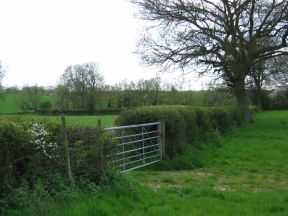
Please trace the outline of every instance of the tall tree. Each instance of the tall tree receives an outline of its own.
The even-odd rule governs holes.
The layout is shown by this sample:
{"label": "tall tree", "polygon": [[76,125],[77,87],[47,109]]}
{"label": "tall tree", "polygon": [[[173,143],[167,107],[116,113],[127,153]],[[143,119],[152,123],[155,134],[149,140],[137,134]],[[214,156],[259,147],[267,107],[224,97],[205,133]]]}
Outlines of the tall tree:
{"label": "tall tree", "polygon": [[[144,60],[149,64],[158,64],[168,68],[173,67],[184,69],[197,66],[198,70],[202,75],[208,72],[213,72],[224,80],[226,84],[233,92],[236,97],[238,106],[243,111],[246,121],[251,121],[252,117],[248,107],[249,103],[246,88],[246,79],[251,72],[253,65],[281,55],[287,55],[288,17],[288,4],[287,0],[200,0],[133,0],[140,8],[141,18],[147,21],[153,21],[153,28],[147,30],[141,41],[141,47],[140,51]],[[260,43],[268,38],[274,42],[265,44]]]}

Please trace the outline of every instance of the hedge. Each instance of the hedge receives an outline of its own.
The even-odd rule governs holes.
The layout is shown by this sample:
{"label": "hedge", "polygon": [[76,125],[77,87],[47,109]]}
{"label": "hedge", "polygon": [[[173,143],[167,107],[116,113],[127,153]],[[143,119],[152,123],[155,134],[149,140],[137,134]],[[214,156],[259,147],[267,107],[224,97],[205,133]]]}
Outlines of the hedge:
{"label": "hedge", "polygon": [[158,121],[163,120],[165,121],[166,133],[166,141],[165,150],[166,156],[171,158],[178,154],[182,154],[184,150],[184,145],[187,143],[194,145],[198,141],[207,137],[217,129],[221,134],[229,131],[234,124],[240,124],[242,121],[242,117],[240,111],[235,108],[209,107],[199,107],[176,105],[171,106],[154,106],[140,107],[135,109],[122,111],[117,121],[117,125],[123,125],[138,124]]}
{"label": "hedge", "polygon": [[155,122],[159,120],[164,120],[165,124],[167,137],[166,142],[166,151],[169,152],[169,156],[172,156],[177,153],[182,153],[183,148],[182,146],[185,142],[186,136],[185,131],[181,128],[185,123],[184,117],[180,113],[180,112],[168,106],[156,106],[154,107],[147,107],[137,108],[133,110],[128,110],[121,112],[120,116],[116,122],[118,125],[125,125],[138,124],[150,122]]}
{"label": "hedge", "polygon": [[[61,128],[59,124],[49,122],[23,121],[0,118],[0,204],[6,196],[10,194],[14,187],[19,187],[23,182],[27,182],[29,189],[33,190],[38,179],[47,180],[47,175],[58,175],[66,177],[66,173],[62,143]],[[72,172],[75,179],[85,178],[97,184],[100,180],[102,173],[107,169],[109,160],[105,157],[101,157],[101,155],[113,155],[115,149],[115,145],[111,141],[108,136],[103,130],[98,128],[69,126],[67,129],[69,143]]]}

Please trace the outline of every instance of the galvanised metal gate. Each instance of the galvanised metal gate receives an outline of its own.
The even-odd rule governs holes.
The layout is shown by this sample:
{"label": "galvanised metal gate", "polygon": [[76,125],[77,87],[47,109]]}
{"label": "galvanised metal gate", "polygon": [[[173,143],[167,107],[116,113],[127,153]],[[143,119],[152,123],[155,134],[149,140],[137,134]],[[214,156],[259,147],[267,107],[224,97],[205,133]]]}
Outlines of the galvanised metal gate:
{"label": "galvanised metal gate", "polygon": [[163,155],[164,146],[165,128],[164,123],[158,122],[153,122],[155,123],[150,123],[134,125],[115,127],[104,129],[107,131],[112,131],[113,135],[112,139],[117,142],[116,158],[114,162],[117,168],[121,170],[121,172],[126,172],[140,168],[157,162],[161,160]]}

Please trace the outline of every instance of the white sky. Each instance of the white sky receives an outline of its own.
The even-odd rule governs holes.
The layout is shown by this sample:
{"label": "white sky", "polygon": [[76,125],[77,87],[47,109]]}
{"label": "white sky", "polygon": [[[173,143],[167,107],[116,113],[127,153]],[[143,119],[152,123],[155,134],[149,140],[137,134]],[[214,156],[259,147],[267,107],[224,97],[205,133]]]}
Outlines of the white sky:
{"label": "white sky", "polygon": [[[125,79],[130,80],[137,80],[141,78],[150,78],[156,76],[156,69],[146,67],[141,65],[139,56],[133,53],[136,49],[136,43],[140,35],[141,23],[133,16],[134,12],[133,5],[127,0],[111,0],[107,1],[101,0],[0,0],[0,59],[7,68],[7,72],[3,81],[5,86],[41,85],[46,86],[55,85],[67,66],[73,64],[79,64],[91,61],[95,62],[99,65],[100,73],[104,75],[105,82],[111,84],[118,82]],[[189,84],[191,89],[202,89],[201,81],[195,81]],[[167,74],[167,79],[172,79]]]}

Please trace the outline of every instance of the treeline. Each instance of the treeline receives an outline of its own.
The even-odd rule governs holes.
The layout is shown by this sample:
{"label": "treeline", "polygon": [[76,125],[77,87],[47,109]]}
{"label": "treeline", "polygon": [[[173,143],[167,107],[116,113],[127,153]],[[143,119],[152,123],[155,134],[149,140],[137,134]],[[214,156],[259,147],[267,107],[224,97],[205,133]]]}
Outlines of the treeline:
{"label": "treeline", "polygon": [[[56,114],[60,113],[73,114],[115,114],[126,108],[132,108],[141,106],[158,105],[204,105],[209,106],[222,105],[235,105],[236,101],[232,93],[224,88],[210,88],[209,90],[195,91],[187,90],[183,91],[173,83],[164,83],[159,77],[148,79],[141,79],[137,81],[123,81],[113,85],[109,85],[105,84],[103,75],[99,71],[97,64],[92,63],[83,64],[68,66],[59,81],[59,84],[55,87],[46,88],[38,86],[24,86],[21,90],[15,87],[6,88],[5,93],[17,93],[17,103],[23,112],[39,112],[47,114]],[[260,98],[258,93],[256,94],[253,87],[247,87],[250,97],[250,104],[259,107],[259,97],[262,109],[284,109],[288,108],[288,91],[286,87],[275,90],[262,90]]]}
{"label": "treeline", "polygon": [[89,95],[82,94],[81,98],[76,91],[65,93],[63,87],[59,86],[55,88],[48,89],[38,86],[27,86],[21,89],[11,88],[5,90],[6,94],[14,94],[17,101],[17,103],[23,112],[37,112],[51,114],[57,114],[61,112],[68,114],[117,114],[123,109],[143,106],[158,105],[205,105],[209,106],[218,105],[231,105],[235,104],[233,96],[226,90],[222,89],[195,91],[181,91],[172,85],[169,89],[161,88],[157,89],[151,88],[139,88],[138,84],[150,82],[152,79],[149,80],[140,80],[136,82],[122,82],[112,86],[107,85],[102,88],[99,88],[94,96],[93,105]]}

